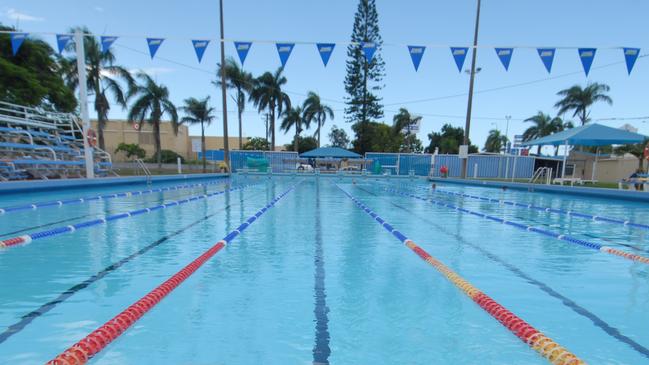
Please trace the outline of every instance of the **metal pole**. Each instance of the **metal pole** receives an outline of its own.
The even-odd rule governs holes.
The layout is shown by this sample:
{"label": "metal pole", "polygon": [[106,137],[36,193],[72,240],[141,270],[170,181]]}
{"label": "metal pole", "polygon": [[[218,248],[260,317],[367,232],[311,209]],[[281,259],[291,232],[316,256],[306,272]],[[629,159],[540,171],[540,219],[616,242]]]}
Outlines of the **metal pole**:
{"label": "metal pole", "polygon": [[[477,48],[478,40],[479,24],[480,14],[481,0],[477,0],[477,9],[474,36],[472,59],[470,78],[469,91],[467,107],[467,111],[463,143],[465,145],[469,145],[469,139],[472,105],[473,94],[475,73],[476,66]],[[462,178],[466,178],[467,173],[467,169],[468,159],[464,159],[462,165]]]}
{"label": "metal pole", "polygon": [[595,180],[597,166],[598,160],[599,151],[599,147],[597,147],[596,152],[595,159],[593,163],[592,173],[591,177],[591,181],[594,182]]}
{"label": "metal pole", "polygon": [[224,162],[228,168],[228,172],[232,171],[230,168],[229,145],[228,127],[227,116],[227,94],[226,85],[225,62],[224,39],[224,28],[223,5],[223,0],[220,0],[220,32],[221,36],[220,45],[221,71],[222,106],[223,112],[223,127],[224,149]]}
{"label": "metal pole", "polygon": [[512,116],[508,115],[506,117],[505,115],[506,123],[506,127],[505,136],[507,140],[505,143],[506,143],[505,150],[506,150],[506,154],[508,154],[510,150],[509,146],[511,146],[511,142],[509,141],[508,134],[509,122]]}
{"label": "metal pole", "polygon": [[78,77],[79,91],[79,98],[82,123],[82,128],[86,177],[91,179],[94,178],[94,167],[93,150],[90,146],[88,140],[88,132],[90,129],[90,123],[88,107],[87,88],[87,81],[84,44],[84,36],[81,30],[77,29],[75,32],[75,39]]}
{"label": "metal pole", "polygon": [[562,181],[561,185],[563,185],[563,180],[565,177],[565,173],[567,160],[568,154],[568,140],[566,140],[564,144],[564,156],[562,170]]}

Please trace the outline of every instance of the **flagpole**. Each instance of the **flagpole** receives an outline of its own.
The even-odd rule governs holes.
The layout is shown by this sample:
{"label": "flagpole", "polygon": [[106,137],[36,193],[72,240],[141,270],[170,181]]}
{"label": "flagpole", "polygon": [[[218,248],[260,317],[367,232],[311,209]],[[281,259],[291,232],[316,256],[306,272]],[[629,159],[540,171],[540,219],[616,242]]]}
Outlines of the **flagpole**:
{"label": "flagpole", "polygon": [[88,133],[90,129],[90,125],[87,95],[87,80],[84,43],[84,35],[80,29],[75,30],[75,47],[76,51],[79,93],[79,100],[82,123],[82,128],[86,177],[90,179],[94,178],[94,168],[93,149],[90,147],[88,139]]}
{"label": "flagpole", "polygon": [[[473,48],[471,69],[470,76],[469,93],[468,98],[466,119],[463,142],[464,145],[469,145],[469,138],[471,118],[474,83],[476,68],[477,47],[478,41],[479,22],[480,16],[481,0],[477,0],[477,9],[475,26]],[[463,159],[462,166],[462,178],[467,179],[467,173],[468,155],[467,158]]]}
{"label": "flagpole", "polygon": [[227,101],[226,78],[225,70],[224,31],[223,2],[223,0],[220,0],[220,33],[221,37],[220,42],[221,74],[222,107],[223,111],[223,127],[224,149],[224,162],[229,172],[231,172],[230,164],[229,149],[228,124],[227,121]]}

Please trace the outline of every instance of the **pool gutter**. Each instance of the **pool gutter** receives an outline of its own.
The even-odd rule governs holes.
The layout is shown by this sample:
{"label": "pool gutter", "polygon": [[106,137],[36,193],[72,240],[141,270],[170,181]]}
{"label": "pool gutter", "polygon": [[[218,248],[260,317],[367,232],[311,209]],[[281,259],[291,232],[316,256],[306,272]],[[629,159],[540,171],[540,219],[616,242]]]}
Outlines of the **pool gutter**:
{"label": "pool gutter", "polygon": [[640,191],[626,190],[621,190],[602,188],[580,187],[524,183],[501,181],[475,180],[470,179],[444,178],[433,177],[428,180],[440,183],[445,183],[486,187],[499,188],[505,187],[517,190],[522,190],[532,192],[536,191],[560,194],[568,194],[572,195],[614,199],[649,202],[649,193]]}

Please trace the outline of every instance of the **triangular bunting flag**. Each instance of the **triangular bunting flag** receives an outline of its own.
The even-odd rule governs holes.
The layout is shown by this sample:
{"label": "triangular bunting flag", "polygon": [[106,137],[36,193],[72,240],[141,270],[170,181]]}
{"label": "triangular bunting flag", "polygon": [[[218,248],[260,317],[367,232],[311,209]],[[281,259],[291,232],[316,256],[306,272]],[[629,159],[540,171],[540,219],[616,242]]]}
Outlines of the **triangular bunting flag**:
{"label": "triangular bunting flag", "polygon": [[330,58],[331,55],[335,47],[335,43],[317,43],[316,45],[324,65],[326,67]]}
{"label": "triangular bunting flag", "polygon": [[552,65],[556,50],[555,48],[541,48],[537,49],[539,55],[545,67],[549,74],[551,71]]}
{"label": "triangular bunting flag", "polygon": [[199,64],[202,60],[204,53],[210,42],[209,40],[192,40],[192,43],[199,62]]}
{"label": "triangular bunting flag", "polygon": [[638,57],[640,52],[640,48],[623,48],[624,55],[628,72],[629,76],[631,72]]}
{"label": "triangular bunting flag", "polygon": [[581,60],[586,76],[588,76],[590,69],[594,59],[596,53],[596,49],[594,48],[579,48],[578,51],[579,56]]}
{"label": "triangular bunting flag", "polygon": [[508,70],[513,53],[513,48],[495,48],[495,51],[497,55],[504,67],[507,72]]}
{"label": "triangular bunting flag", "polygon": [[373,42],[362,42],[361,45],[364,55],[367,61],[367,62],[371,62],[373,58],[377,48],[375,43]]}
{"label": "triangular bunting flag", "polygon": [[290,55],[293,49],[295,44],[293,43],[276,43],[276,47],[278,52],[278,54],[283,68],[285,66]]}
{"label": "triangular bunting flag", "polygon": [[419,67],[419,66],[425,51],[426,47],[424,46],[410,46],[409,44],[408,48],[414,67],[417,72]]}
{"label": "triangular bunting flag", "polygon": [[252,44],[251,42],[236,42],[235,40],[234,44],[242,66],[243,66],[244,63]]}
{"label": "triangular bunting flag", "polygon": [[461,72],[465,59],[467,55],[468,49],[467,47],[451,47],[451,51],[457,66],[459,72]]}
{"label": "triangular bunting flag", "polygon": [[109,50],[112,44],[116,41],[118,37],[112,36],[101,36],[100,39],[101,44],[102,52],[105,53]]}
{"label": "triangular bunting flag", "polygon": [[10,38],[13,54],[15,57],[24,41],[27,37],[28,33],[10,33]]}
{"label": "triangular bunting flag", "polygon": [[151,59],[153,59],[156,53],[161,45],[165,39],[163,38],[147,38],[147,43],[150,53]]}
{"label": "triangular bunting flag", "polygon": [[61,34],[57,34],[56,37],[59,53],[60,54],[62,53],[67,45],[72,39],[72,35]]}

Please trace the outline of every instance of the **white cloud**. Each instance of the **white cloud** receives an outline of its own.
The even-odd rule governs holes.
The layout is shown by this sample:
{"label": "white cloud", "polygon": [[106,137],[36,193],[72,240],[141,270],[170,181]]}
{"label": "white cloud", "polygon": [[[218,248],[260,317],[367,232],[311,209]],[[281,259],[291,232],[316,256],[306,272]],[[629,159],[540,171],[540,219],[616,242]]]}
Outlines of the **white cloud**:
{"label": "white cloud", "polygon": [[44,20],[44,18],[31,15],[24,13],[21,12],[13,8],[11,8],[7,10],[5,14],[7,18],[14,20],[21,21],[32,21],[39,22]]}
{"label": "white cloud", "polygon": [[99,6],[95,6],[94,9],[95,11],[100,12],[104,12],[105,9],[104,8]]}

